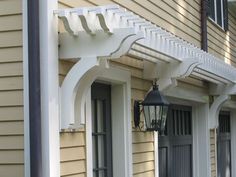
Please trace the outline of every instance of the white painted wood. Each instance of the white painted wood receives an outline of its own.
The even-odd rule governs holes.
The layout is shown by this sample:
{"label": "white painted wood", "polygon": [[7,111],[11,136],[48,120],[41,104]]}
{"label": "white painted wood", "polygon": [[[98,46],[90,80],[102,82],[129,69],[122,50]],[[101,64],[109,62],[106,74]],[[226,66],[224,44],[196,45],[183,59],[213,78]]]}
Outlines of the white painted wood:
{"label": "white painted wood", "polygon": [[[131,86],[130,88],[131,77],[130,73],[126,71],[114,68],[105,68],[102,73],[101,71],[94,80],[96,79],[100,81],[107,81],[112,84],[112,91],[111,96],[112,104],[112,137],[113,159],[113,176],[116,177],[124,176],[125,177],[132,177],[132,142],[131,111],[130,105],[131,99]],[[88,119],[91,118],[91,95],[88,93],[86,105],[86,122],[86,142],[88,143],[86,147],[87,155],[87,177],[93,177],[92,168],[92,143],[91,145],[92,139],[91,120]],[[89,88],[88,92],[92,92]]]}
{"label": "white painted wood", "polygon": [[[83,58],[88,56],[107,57],[111,58],[119,57],[120,55],[124,55],[129,49],[132,44],[137,40],[141,38],[143,38],[142,33],[138,33],[137,36],[133,28],[123,28],[121,29],[114,29],[113,34],[114,35],[108,35],[101,30],[96,30],[96,35],[91,37],[90,35],[83,31],[82,32],[78,32],[78,37],[73,36],[67,33],[63,33],[59,35],[60,39],[60,58],[64,59],[68,59]],[[127,44],[125,47],[125,52],[123,47],[122,54],[118,55],[117,56],[117,52],[120,50],[124,43],[124,42],[128,40]],[[116,56],[112,57],[113,54],[116,54]]]}
{"label": "white painted wood", "polygon": [[214,101],[211,105],[209,111],[209,129],[213,129],[218,127],[218,120],[219,112],[222,107],[222,106],[226,101],[230,99],[230,96],[228,95],[220,95],[216,97]]}
{"label": "white painted wood", "polygon": [[210,176],[210,144],[209,142],[210,138],[208,126],[209,105],[210,104],[207,103],[203,104],[198,104],[193,106],[193,124],[192,122],[193,130],[193,169],[194,177],[205,176]]}
{"label": "white painted wood", "polygon": [[93,162],[92,152],[93,154],[92,145],[92,118],[91,101],[91,87],[87,90],[86,105],[86,171],[87,177],[93,177],[93,165],[92,160]]}
{"label": "white painted wood", "polygon": [[159,154],[158,151],[159,153],[158,149],[159,151],[158,143],[158,132],[156,131],[154,131],[154,147],[155,151],[154,149],[155,161],[155,177],[159,177]]}
{"label": "white painted wood", "polygon": [[30,131],[29,124],[29,85],[28,66],[28,17],[27,8],[28,8],[27,4],[27,0],[23,0],[22,6],[23,10],[23,72],[24,92],[24,169],[25,177],[30,177],[30,136],[29,129]]}
{"label": "white painted wood", "polygon": [[[86,57],[88,58],[83,58],[75,64],[66,76],[63,82],[60,90],[61,100],[61,106],[60,104],[61,111],[61,115],[60,128],[63,129],[72,128],[72,127],[75,123],[75,117],[74,119],[75,113],[75,108],[74,110],[75,104],[75,100],[77,92],[77,90],[79,86],[81,78],[91,69],[94,68],[99,65],[99,60],[95,57]],[[80,120],[85,117],[84,116],[84,110],[82,107],[79,111],[80,115],[78,115]],[[84,119],[81,121],[84,122]]]}
{"label": "white painted wood", "polygon": [[60,158],[59,119],[59,92],[58,53],[58,18],[54,15],[53,10],[58,8],[58,0],[39,0],[40,28],[40,54],[41,82],[41,92],[42,126],[42,151],[43,167],[42,165],[43,172],[42,177],[60,177]]}
{"label": "white painted wood", "polygon": [[[117,6],[100,6],[96,7],[91,7],[76,9],[67,9],[54,11],[62,20],[66,30],[76,42],[75,33],[79,38],[84,36],[81,32],[89,33],[90,39],[92,34],[95,36],[102,36],[107,35],[107,37],[111,39],[115,30],[120,30],[124,28],[132,28],[135,36],[140,32],[143,32],[145,38],[139,40],[135,43],[143,47],[130,50],[130,55],[136,55],[150,61],[154,62],[160,60],[154,55],[153,57],[153,51],[162,55],[172,58],[172,61],[177,61],[185,63],[190,59],[193,59],[196,63],[200,63],[202,64],[197,66],[198,72],[192,74],[196,74],[204,79],[208,77],[208,80],[219,81],[225,83],[231,83],[236,84],[235,74],[236,76],[236,69],[210,54],[205,52],[193,45],[173,35],[165,30],[126,10]],[[77,45],[64,45],[67,46],[71,46],[61,52],[61,56],[67,52],[68,56],[67,57],[73,53],[75,54],[69,57],[75,58],[78,57],[80,52],[75,53],[76,49],[70,48]],[[90,50],[83,42],[84,46],[80,46],[77,50],[84,49],[80,51]],[[64,39],[62,34],[62,45],[68,40],[68,43],[72,43],[72,39]],[[80,17],[75,18],[75,12],[83,17],[81,21]],[[97,47],[100,45],[94,45]]]}

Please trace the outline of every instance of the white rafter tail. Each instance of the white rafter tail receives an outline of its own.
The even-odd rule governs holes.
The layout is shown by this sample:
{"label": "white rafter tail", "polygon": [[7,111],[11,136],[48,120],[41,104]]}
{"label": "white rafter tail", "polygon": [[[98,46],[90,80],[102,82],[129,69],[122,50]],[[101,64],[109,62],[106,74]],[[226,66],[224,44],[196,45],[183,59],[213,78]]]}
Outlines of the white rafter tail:
{"label": "white rafter tail", "polygon": [[72,13],[76,13],[80,20],[82,27],[87,33],[91,35],[95,35],[95,34],[94,30],[90,28],[87,21],[87,17],[86,17],[88,14],[88,10],[84,8],[76,8],[78,9],[74,9],[70,12]]}
{"label": "white rafter tail", "polygon": [[133,35],[131,35],[122,42],[124,43],[122,43],[120,48],[116,51],[111,54],[112,59],[113,58],[117,58],[121,57],[121,56],[126,54],[130,49],[133,44],[137,41],[144,38],[143,33],[141,32],[138,33]]}
{"label": "white rafter tail", "polygon": [[59,19],[62,21],[65,29],[68,33],[74,36],[77,36],[78,35],[76,31],[73,29],[71,24],[72,22],[70,20],[69,15],[70,17],[70,12],[67,10],[60,10],[56,11],[57,14]]}

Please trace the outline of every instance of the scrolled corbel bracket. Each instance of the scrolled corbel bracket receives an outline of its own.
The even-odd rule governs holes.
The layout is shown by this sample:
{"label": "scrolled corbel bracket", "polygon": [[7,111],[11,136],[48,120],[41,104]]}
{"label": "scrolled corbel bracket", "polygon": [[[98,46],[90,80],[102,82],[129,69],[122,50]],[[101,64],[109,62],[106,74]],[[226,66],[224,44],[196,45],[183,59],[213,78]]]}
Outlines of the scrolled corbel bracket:
{"label": "scrolled corbel bracket", "polygon": [[209,129],[212,129],[217,128],[219,123],[218,122],[218,118],[219,112],[222,106],[226,101],[230,99],[230,95],[228,95],[222,94],[224,95],[220,95],[216,97],[216,98],[211,105],[209,111]]}
{"label": "scrolled corbel bracket", "polygon": [[68,34],[64,34],[60,35],[60,47],[59,56],[65,60],[70,59],[81,58],[74,65],[70,70],[66,76],[61,86],[60,91],[60,106],[61,130],[66,129],[75,129],[79,128],[85,124],[85,110],[86,96],[90,86],[95,81],[97,77],[102,74],[105,68],[109,67],[109,60],[118,58],[127,53],[133,43],[143,37],[142,33],[135,33],[135,30],[130,28],[123,29],[115,29],[113,35],[108,35],[102,31],[100,31],[100,35],[93,36],[87,35],[83,32],[79,32],[79,39],[72,36]]}
{"label": "scrolled corbel bracket", "polygon": [[194,68],[195,68],[201,64],[201,63],[193,59],[186,59],[180,62],[178,61],[167,63],[159,62],[155,64],[155,66],[154,67],[152,62],[151,66],[152,65],[150,68],[148,66],[146,70],[150,69],[149,70],[148,72],[155,73],[154,75],[146,73],[146,75],[150,76],[154,78],[158,78],[157,83],[159,86],[159,88],[160,90],[165,92],[172,88],[177,86],[177,79],[179,79],[187,77],[193,72]]}

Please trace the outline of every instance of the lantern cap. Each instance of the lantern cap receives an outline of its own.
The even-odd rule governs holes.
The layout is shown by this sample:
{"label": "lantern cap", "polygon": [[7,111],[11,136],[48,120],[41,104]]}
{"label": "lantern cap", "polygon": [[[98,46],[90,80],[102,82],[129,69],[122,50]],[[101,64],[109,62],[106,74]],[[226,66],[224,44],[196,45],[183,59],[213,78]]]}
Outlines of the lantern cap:
{"label": "lantern cap", "polygon": [[163,95],[159,92],[158,85],[154,84],[153,85],[153,90],[148,93],[145,98],[143,102],[142,101],[142,105],[147,106],[159,106],[157,105],[164,106],[168,106],[169,104],[169,103]]}

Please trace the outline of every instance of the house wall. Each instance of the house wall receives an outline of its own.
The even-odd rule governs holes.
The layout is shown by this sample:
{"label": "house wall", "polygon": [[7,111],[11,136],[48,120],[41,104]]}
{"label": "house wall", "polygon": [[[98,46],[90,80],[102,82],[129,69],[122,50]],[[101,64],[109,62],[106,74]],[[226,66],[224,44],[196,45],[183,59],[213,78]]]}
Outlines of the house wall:
{"label": "house wall", "polygon": [[0,176],[9,177],[24,177],[24,138],[23,103],[23,66],[22,61],[23,57],[22,42],[22,0],[5,0],[0,2]]}
{"label": "house wall", "polygon": [[207,27],[208,25],[207,31],[208,29],[208,48],[209,52],[228,63],[234,65],[232,66],[236,66],[236,18],[232,11],[229,10],[229,31],[225,32],[222,28],[218,26],[213,22],[210,20],[208,20]]}
{"label": "house wall", "polygon": [[[78,0],[80,1],[72,0],[59,0],[59,4],[60,8],[67,8],[85,6],[104,5],[116,3],[134,12],[168,30],[174,34],[200,47],[200,1],[196,1],[192,0],[191,2],[175,0],[176,1],[158,1],[158,5],[154,0],[147,1],[149,0],[119,0],[115,1],[105,0]],[[86,174],[86,154],[85,133],[83,129],[72,132],[61,132],[61,176],[72,177],[84,177]],[[133,141],[133,177],[154,177],[154,172],[155,168],[154,163],[155,158],[154,155],[154,137],[153,133],[142,132],[136,129],[133,129],[132,137]],[[118,60],[112,62],[111,64],[116,67],[127,69],[131,72],[131,89],[132,104],[134,100],[139,100],[143,99],[148,90],[151,88],[151,81],[143,79],[143,64],[142,60],[136,59],[128,56],[124,56]],[[179,82],[181,86],[187,88],[194,89],[198,91],[207,89],[206,84],[200,80],[190,77]],[[60,81],[62,81],[66,74],[73,64],[70,62],[60,61],[59,71],[60,73]]]}

